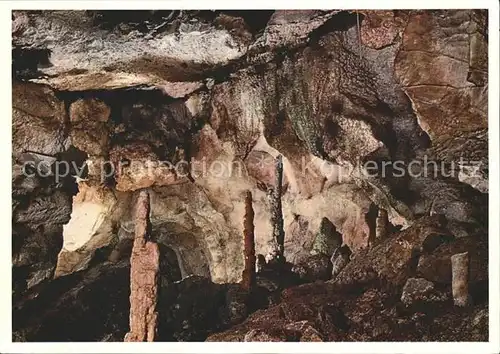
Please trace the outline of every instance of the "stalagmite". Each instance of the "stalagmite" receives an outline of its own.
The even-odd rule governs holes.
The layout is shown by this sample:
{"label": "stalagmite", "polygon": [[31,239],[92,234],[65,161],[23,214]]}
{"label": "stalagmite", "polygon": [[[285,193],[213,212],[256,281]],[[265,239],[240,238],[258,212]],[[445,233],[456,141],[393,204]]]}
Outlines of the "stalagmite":
{"label": "stalagmite", "polygon": [[265,256],[261,254],[259,254],[257,255],[256,266],[256,272],[258,273],[263,271],[267,263],[266,264]]}
{"label": "stalagmite", "polygon": [[332,264],[332,279],[336,279],[335,278],[348,263],[349,263],[352,252],[348,246],[347,245],[343,245],[343,246],[336,249],[332,255],[330,260]]}
{"label": "stalagmite", "polygon": [[379,209],[378,211],[378,215],[376,219],[376,241],[379,242],[383,240],[387,237],[388,231],[389,220],[388,219],[388,214],[386,210],[384,209]]}
{"label": "stalagmite", "polygon": [[242,276],[242,287],[249,291],[254,287],[256,279],[256,260],[255,251],[254,228],[254,211],[252,205],[252,195],[250,191],[246,191],[245,204],[244,229],[244,244],[245,266]]}
{"label": "stalagmite", "polygon": [[468,284],[469,280],[469,255],[467,251],[463,253],[457,254],[451,256],[452,276],[452,293],[455,305],[458,306],[463,307],[468,305],[470,297],[469,296]]}
{"label": "stalagmite", "polygon": [[157,244],[148,240],[150,235],[148,229],[149,221],[150,201],[148,191],[141,191],[138,198],[137,202],[135,226],[135,238],[130,262],[131,266],[130,282],[131,286],[130,303],[130,330],[125,337],[125,341],[131,342],[152,341],[155,339],[158,317],[156,310],[158,283],[159,259],[159,249]]}
{"label": "stalagmite", "polygon": [[329,256],[339,247],[341,246],[343,241],[342,234],[338,232],[334,224],[327,218],[323,217],[320,224],[320,228],[318,233],[317,233],[312,246],[311,254],[323,254]]}
{"label": "stalagmite", "polygon": [[275,254],[273,255],[275,260],[279,262],[285,262],[284,253],[284,224],[283,219],[281,198],[282,192],[283,166],[282,155],[278,155],[276,159],[275,184],[273,189],[270,194],[271,217],[271,221],[273,229],[273,239],[276,244]]}

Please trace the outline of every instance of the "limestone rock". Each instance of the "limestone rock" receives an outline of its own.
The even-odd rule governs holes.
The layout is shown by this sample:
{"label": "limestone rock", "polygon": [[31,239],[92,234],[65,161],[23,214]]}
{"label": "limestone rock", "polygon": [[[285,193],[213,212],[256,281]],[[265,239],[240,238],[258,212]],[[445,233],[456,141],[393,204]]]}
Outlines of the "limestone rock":
{"label": "limestone rock", "polygon": [[323,342],[321,335],[317,330],[310,326],[303,331],[303,335],[300,337],[300,341],[303,342]]}
{"label": "limestone rock", "polygon": [[248,294],[245,290],[247,289],[242,289],[238,286],[229,286],[226,295],[226,305],[228,316],[228,325],[235,325],[240,323],[247,317],[248,313],[248,308],[247,304],[248,300]]}
{"label": "limestone rock", "polygon": [[[270,307],[268,309],[256,311],[242,323],[225,332],[211,336],[206,340],[211,341],[242,341],[250,340],[255,341],[266,340],[289,341],[318,341],[339,339],[341,334],[346,328],[346,318],[340,310],[325,299],[325,295],[317,295],[313,293],[309,293],[310,302],[305,302],[302,296],[293,296],[285,300],[281,304]],[[310,286],[319,287],[315,283]]]}
{"label": "limestone rock", "polygon": [[375,238],[376,236],[377,241],[381,241],[387,237],[389,232],[389,225],[388,214],[386,210],[384,209],[380,209],[379,208],[378,213],[376,220],[376,229],[375,234],[376,232]]}
{"label": "limestone rock", "polygon": [[13,225],[13,248],[12,255],[13,288],[15,295],[20,294],[47,279],[50,279],[53,275],[57,259],[57,252],[61,249],[63,241],[62,236],[62,224],[46,224],[33,228]]}
{"label": "limestone rock", "polygon": [[322,254],[328,256],[332,255],[337,248],[341,246],[342,242],[342,236],[336,229],[335,225],[333,225],[331,221],[326,218],[321,218],[320,229],[317,234],[314,241],[313,246],[311,253],[316,254]]}
{"label": "limestone rock", "polygon": [[331,275],[331,269],[332,265],[328,256],[321,254],[316,254],[318,255],[313,255],[307,258],[292,268],[292,272],[297,273],[302,280],[311,282],[317,280],[328,280]]}
{"label": "limestone rock", "polygon": [[29,223],[34,225],[51,224],[64,224],[69,221],[70,201],[69,196],[60,191],[58,191],[50,195],[40,195],[33,199],[33,201],[24,209],[19,208],[18,212],[14,217],[14,222],[25,223]]}
{"label": "limestone rock", "polygon": [[[14,317],[13,326],[14,332],[22,333],[24,340],[33,341],[49,340],[56,341],[64,340],[69,341],[100,341],[107,338],[107,341],[122,341],[128,327],[129,289],[129,269],[127,263],[122,261],[113,265],[103,263],[90,271],[86,270],[53,280],[41,283],[31,289],[26,298],[17,301],[13,306]],[[83,323],[88,330],[82,332]],[[111,311],[102,311],[106,307]]]}
{"label": "limestone rock", "polygon": [[166,94],[171,97],[178,98],[182,98],[187,96],[191,94],[202,87],[202,84],[199,82],[167,82],[162,85],[158,87]]}
{"label": "limestone rock", "polygon": [[284,336],[275,335],[269,334],[263,331],[253,329],[251,330],[245,334],[243,341],[246,342],[280,342],[285,340]]}
{"label": "limestone rock", "polygon": [[91,155],[96,156],[105,155],[109,149],[109,129],[106,123],[110,116],[111,110],[104,102],[94,99],[81,99],[72,103],[69,110],[71,125],[71,133],[70,133],[72,144],[79,149]]}
{"label": "limestone rock", "polygon": [[148,145],[140,144],[135,144],[122,147],[114,147],[110,152],[110,158],[115,168],[116,189],[120,191],[133,191],[138,189],[145,188],[155,185],[162,186],[186,182],[188,180],[186,175],[182,176],[177,176],[177,170],[173,169],[171,165],[162,162]]}
{"label": "limestone rock", "polygon": [[[252,150],[248,155],[245,160],[245,165],[248,170],[248,174],[253,177],[259,182],[263,184],[263,187],[267,188],[275,186],[276,178],[276,173],[274,165],[274,159],[269,153],[261,151],[256,150]],[[288,183],[285,175],[282,184],[284,189],[286,190]]]}
{"label": "limestone rock", "polygon": [[28,115],[36,117],[47,123],[64,123],[66,116],[64,105],[64,102],[57,97],[51,88],[43,85],[38,85],[30,83],[23,83],[15,81],[13,84],[12,99],[13,106]]}
{"label": "limestone rock", "polygon": [[66,115],[63,102],[57,98],[52,90],[46,86],[21,83],[14,83],[13,88],[13,151],[18,152],[32,152],[47,155],[54,155],[63,151],[69,147],[69,143],[65,129]]}
{"label": "limestone rock", "polygon": [[116,199],[114,195],[110,190],[100,186],[92,186],[83,182],[79,184],[79,192],[73,199],[73,205],[70,220],[64,227],[63,234],[64,243],[58,257],[57,267],[55,273],[55,277],[66,275],[84,269],[89,263],[96,249],[107,245],[111,242],[112,234],[112,223],[111,212],[116,203]]}
{"label": "limestone rock", "polygon": [[[487,14],[484,10],[402,11],[286,10],[242,11],[236,10],[66,11],[14,11],[12,27],[13,111],[12,239],[14,339],[33,341],[122,341],[128,327],[130,261],[134,234],[134,210],[139,188],[149,188],[151,199],[151,233],[160,250],[160,274],[158,340],[245,340],[245,335],[283,340],[366,341],[428,341],[487,340],[488,327],[480,311],[487,311],[488,278],[487,263],[488,187],[487,142]],[[266,188],[276,186],[274,169],[265,163],[283,155],[282,211],[286,262],[279,270],[262,263],[254,293],[245,298],[238,288],[244,266],[242,241],[245,191],[253,196],[255,252],[265,255],[274,248]],[[470,252],[470,308],[454,308],[450,301],[431,301],[404,307],[399,299],[408,278],[423,278],[434,283],[437,289],[450,288],[451,254]],[[304,282],[290,270],[293,263],[304,277],[310,271],[305,267],[323,218],[335,225],[352,255],[334,258],[334,280],[297,285]],[[72,176],[57,181],[54,174],[58,161],[80,164],[87,159],[88,165],[79,176],[90,190],[107,190],[105,201],[91,201],[89,219],[97,222],[73,231],[86,240],[73,251],[62,250],[63,224],[74,227],[85,213],[70,198],[80,191]],[[377,228],[371,217],[372,203],[387,211],[392,236],[377,244],[370,243]],[[27,161],[45,161],[47,176],[23,176],[22,164]],[[453,176],[422,174],[426,158]],[[412,173],[398,177],[393,163],[411,164]],[[53,278],[58,252],[60,268],[66,276]],[[367,162],[377,162],[374,176],[368,175]],[[158,161],[168,161],[176,168],[161,168]],[[115,170],[103,164],[109,159]]]}
{"label": "limestone rock", "polygon": [[404,28],[404,24],[405,16],[399,11],[361,11],[363,16],[360,29],[361,35],[361,40],[363,44],[371,48],[380,49],[386,46],[393,44],[399,34],[400,35]]}
{"label": "limestone rock", "polygon": [[437,233],[442,234],[447,234],[448,232],[443,224],[444,220],[438,216],[420,218],[410,227],[401,232],[398,236],[389,239],[356,258],[356,262],[353,261],[349,262],[340,274],[335,278],[335,282],[342,284],[352,284],[357,282],[368,283],[378,279],[382,280],[397,287],[402,287],[415,269],[418,261],[418,255],[422,253],[422,245],[428,235]]}
{"label": "limestone rock", "polygon": [[318,29],[334,16],[339,11],[337,10],[324,12],[315,10],[279,10],[274,12],[268,22],[263,35],[250,49],[251,53],[255,52],[259,53],[262,50],[259,48],[274,48],[280,45],[286,45],[293,48],[307,40],[308,35]]}
{"label": "limestone rock", "polygon": [[74,123],[81,121],[92,121],[107,122],[110,117],[111,109],[102,101],[95,99],[79,99],[71,104],[69,111],[69,114],[71,122]]}
{"label": "limestone rock", "polygon": [[[486,48],[480,43],[485,43],[485,36],[480,32],[471,32],[469,28],[476,27],[477,19],[487,15],[480,11],[471,16],[470,12],[459,10],[447,10],[436,13],[418,11],[410,15],[403,37],[403,42],[395,62],[397,75],[412,103],[422,129],[428,133],[433,143],[433,148],[438,158],[457,164],[461,157],[460,167],[466,175],[459,177],[482,192],[488,191],[484,181],[487,177],[486,167],[487,161],[487,139],[485,133],[487,129],[487,82],[483,81],[478,85],[469,82],[469,73],[474,71],[476,66],[485,69]],[[420,74],[422,66],[426,66],[425,75]],[[435,119],[446,115],[447,120]],[[475,170],[470,177],[470,169]]]}
{"label": "limestone rock", "polygon": [[433,283],[422,278],[409,278],[403,288],[403,291],[401,297],[401,301],[407,306],[409,306],[420,302],[446,300],[446,297],[440,297],[433,293],[434,287]]}
{"label": "limestone rock", "polygon": [[335,278],[349,262],[351,258],[352,252],[349,248],[349,247],[345,245],[337,248],[333,253],[330,259],[330,261],[332,265],[332,279],[336,279]]}
{"label": "limestone rock", "polygon": [[82,151],[94,156],[104,155],[108,152],[109,136],[107,127],[99,122],[91,121],[81,122],[72,124],[72,129],[70,133],[71,142],[76,147]]}
{"label": "limestone rock", "polygon": [[205,339],[209,334],[222,328],[226,328],[230,324],[236,325],[245,315],[245,302],[242,290],[237,284],[225,285],[215,284],[205,277],[195,276],[189,276],[181,281],[169,284],[166,288],[160,289],[158,304],[159,314],[158,341],[200,341]]}
{"label": "limestone rock", "polygon": [[22,153],[20,154],[14,154],[13,158],[12,175],[12,180],[13,192],[15,196],[19,196],[29,194],[36,191],[38,188],[42,187],[42,179],[48,180],[54,179],[55,162],[58,160],[54,157],[35,153]]}
{"label": "limestone rock", "polygon": [[450,285],[452,281],[451,256],[459,253],[468,252],[470,259],[470,276],[469,280],[471,288],[480,287],[480,283],[487,281],[487,274],[488,254],[485,240],[480,238],[461,238],[451,242],[442,244],[431,253],[422,255],[419,259],[418,265],[416,270],[418,274],[426,279],[436,283]]}
{"label": "limestone rock", "polygon": [[[51,66],[42,70],[43,74],[48,75],[49,79],[39,80],[46,82],[60,90],[70,90],[79,91],[104,88],[109,89],[141,85],[150,85],[159,84],[165,81],[175,81],[190,75],[198,75],[206,67],[214,69],[226,65],[232,60],[238,59],[246,53],[247,45],[224,29],[217,29],[208,25],[209,31],[190,30],[177,33],[155,33],[153,27],[145,33],[133,30],[128,33],[99,27],[99,23],[103,23],[99,16],[92,17],[85,11],[46,11],[36,14],[27,11],[16,13],[15,18],[26,15],[29,19],[24,30],[16,34],[13,41],[15,45],[47,48],[51,51],[50,60]],[[144,20],[151,20],[159,25],[170,22],[149,14]],[[114,18],[120,20],[120,13]]]}

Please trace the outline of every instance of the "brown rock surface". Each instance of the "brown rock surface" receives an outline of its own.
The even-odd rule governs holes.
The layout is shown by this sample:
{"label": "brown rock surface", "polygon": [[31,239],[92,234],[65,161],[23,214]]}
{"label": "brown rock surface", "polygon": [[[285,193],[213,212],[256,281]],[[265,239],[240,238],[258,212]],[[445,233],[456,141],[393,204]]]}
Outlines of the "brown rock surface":
{"label": "brown rock surface", "polygon": [[406,306],[410,306],[416,303],[420,303],[428,301],[442,301],[447,300],[446,294],[442,294],[442,297],[435,293],[434,288],[434,284],[426,279],[420,278],[409,278],[405,284],[402,291],[401,300]]}
{"label": "brown rock surface", "polygon": [[177,170],[167,162],[163,163],[147,144],[132,144],[124,147],[115,146],[110,152],[110,158],[115,168],[116,189],[119,191],[133,191],[138,189],[150,187],[154,185],[162,186],[186,182],[188,176],[178,176]]}
{"label": "brown rock surface", "polygon": [[[427,280],[411,278],[415,272],[411,257],[393,263],[397,268],[389,268],[387,263],[383,264],[383,259],[392,253],[379,253],[381,248],[401,246],[410,251],[422,248],[421,243],[437,232],[444,232],[437,217],[428,217],[420,220],[399,235],[388,239],[380,245],[353,259],[340,275],[338,280],[324,283],[320,281],[286,289],[281,296],[281,303],[264,310],[260,310],[250,315],[246,321],[224,332],[209,336],[208,341],[278,340],[283,341],[316,340],[343,341],[374,341],[401,338],[416,340],[449,340],[459,333],[457,326],[467,333],[467,337],[484,340],[486,332],[481,335],[480,314],[483,309],[482,300],[484,295],[476,294],[476,303],[473,309],[459,310],[460,314],[454,311],[450,295],[451,289],[443,292]],[[400,301],[409,306],[402,309]],[[406,254],[398,250],[399,255]],[[347,283],[341,279],[350,279]]]}
{"label": "brown rock surface", "polygon": [[470,274],[469,281],[472,287],[487,280],[488,276],[488,251],[485,239],[469,237],[471,238],[461,238],[454,241],[445,243],[436,248],[432,253],[422,255],[419,260],[417,270],[419,275],[433,282],[442,284],[451,285],[452,279],[451,257],[455,254],[462,253],[467,251],[469,255]]}
{"label": "brown rock surface", "polygon": [[402,11],[360,11],[364,16],[361,25],[361,40],[363,44],[371,48],[380,49],[386,46],[393,44],[399,34],[400,35],[404,28],[405,21],[404,14],[399,13]]}
{"label": "brown rock surface", "polygon": [[72,103],[69,110],[69,114],[71,123],[71,131],[70,135],[72,140],[72,144],[79,149],[93,156],[99,156],[106,155],[109,150],[109,129],[106,123],[110,116],[111,110],[104,102],[94,99],[81,99]]}
{"label": "brown rock surface", "polygon": [[15,82],[12,89],[13,123],[12,131],[13,135],[13,152],[23,152],[28,151],[48,155],[54,155],[65,150],[69,147],[65,126],[67,118],[64,106],[64,102],[57,98],[52,90],[47,86]]}
{"label": "brown rock surface", "polygon": [[[403,41],[395,61],[396,72],[405,92],[411,101],[421,127],[430,137],[433,143],[433,150],[438,158],[450,162],[457,162],[461,157],[465,159],[462,165],[464,181],[483,192],[487,191],[487,173],[484,168],[487,162],[487,82],[486,75],[477,85],[470,81],[470,76],[476,76],[487,70],[487,40],[482,32],[477,30],[479,23],[484,22],[487,14],[483,11],[445,10],[439,15],[424,11],[417,11],[410,14],[403,36]],[[470,170],[480,165],[479,170],[472,176]]]}
{"label": "brown rock surface", "polygon": [[298,263],[292,268],[292,272],[296,273],[299,277],[305,281],[312,282],[318,280],[326,280],[330,279],[332,272],[332,265],[330,261],[330,257],[323,254],[315,254],[317,255],[312,255]]}
{"label": "brown rock surface", "polygon": [[449,233],[444,224],[444,218],[437,216],[431,217],[424,217],[416,221],[412,226],[363,254],[358,255],[359,261],[355,262],[351,261],[339,274],[334,281],[340,284],[353,284],[357,282],[364,283],[375,281],[384,281],[396,287],[402,287],[407,279],[416,269],[419,255],[423,253],[423,246],[425,241],[428,237],[436,234],[445,235]]}

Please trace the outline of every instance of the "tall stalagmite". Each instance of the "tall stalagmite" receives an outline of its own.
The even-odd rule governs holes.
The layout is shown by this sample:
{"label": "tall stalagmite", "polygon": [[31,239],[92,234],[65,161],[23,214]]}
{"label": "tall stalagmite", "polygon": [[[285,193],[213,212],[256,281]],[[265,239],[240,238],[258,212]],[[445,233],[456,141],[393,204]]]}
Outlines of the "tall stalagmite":
{"label": "tall stalagmite", "polygon": [[254,287],[256,279],[256,260],[255,251],[254,228],[254,211],[252,205],[252,195],[250,191],[247,191],[245,197],[245,206],[244,229],[244,244],[245,266],[242,276],[242,285],[246,290],[250,290]]}
{"label": "tall stalagmite", "polygon": [[147,191],[141,191],[137,201],[135,227],[135,238],[130,262],[131,266],[130,287],[131,285],[130,304],[130,330],[125,337],[125,341],[154,341],[156,333],[158,319],[158,315],[156,311],[158,284],[159,258],[159,249],[157,244],[148,240],[149,236],[148,230],[150,206],[150,198]]}
{"label": "tall stalagmite", "polygon": [[379,209],[378,211],[378,215],[376,219],[376,239],[377,243],[383,240],[387,237],[388,233],[389,220],[388,219],[388,214],[387,210],[383,209]]}
{"label": "tall stalagmite", "polygon": [[468,252],[464,252],[451,256],[452,273],[452,293],[455,305],[458,306],[463,307],[468,305],[470,301],[468,285],[469,281],[469,256]]}
{"label": "tall stalagmite", "polygon": [[273,229],[273,238],[276,244],[275,257],[276,261],[284,261],[284,240],[285,236],[284,231],[284,223],[283,218],[281,197],[282,195],[283,166],[282,155],[278,155],[275,162],[275,184],[270,196],[271,214],[271,221]]}

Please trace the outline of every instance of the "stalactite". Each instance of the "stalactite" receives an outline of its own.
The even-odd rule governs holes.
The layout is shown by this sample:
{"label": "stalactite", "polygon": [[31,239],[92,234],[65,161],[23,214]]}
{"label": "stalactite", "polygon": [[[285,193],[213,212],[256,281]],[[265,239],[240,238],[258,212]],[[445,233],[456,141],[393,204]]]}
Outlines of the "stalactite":
{"label": "stalactite", "polygon": [[255,251],[254,228],[254,211],[252,205],[252,195],[250,191],[246,191],[245,204],[244,229],[244,245],[245,267],[243,273],[242,280],[242,284],[243,288],[249,291],[255,286],[256,276],[256,260]]}
{"label": "stalactite", "polygon": [[283,168],[282,155],[278,155],[275,164],[275,184],[273,189],[270,194],[271,216],[271,221],[273,229],[273,239],[276,245],[276,248],[274,257],[277,262],[285,262],[284,251],[284,224],[283,220],[281,196],[282,196],[282,190]]}
{"label": "stalactite", "polygon": [[468,305],[470,299],[468,286],[469,280],[469,256],[468,252],[451,255],[452,276],[452,293],[455,305],[458,306],[463,307]]}
{"label": "stalactite", "polygon": [[149,236],[149,222],[150,200],[149,195],[147,191],[141,191],[138,198],[137,202],[135,224],[135,236],[130,263],[131,267],[130,285],[131,289],[130,300],[130,330],[125,337],[124,341],[154,341],[156,333],[158,319],[158,315],[156,311],[158,284],[159,258],[160,254],[159,249],[157,244],[148,240]]}

